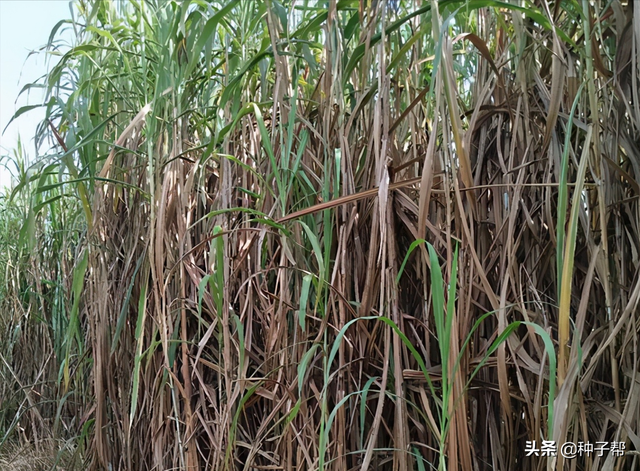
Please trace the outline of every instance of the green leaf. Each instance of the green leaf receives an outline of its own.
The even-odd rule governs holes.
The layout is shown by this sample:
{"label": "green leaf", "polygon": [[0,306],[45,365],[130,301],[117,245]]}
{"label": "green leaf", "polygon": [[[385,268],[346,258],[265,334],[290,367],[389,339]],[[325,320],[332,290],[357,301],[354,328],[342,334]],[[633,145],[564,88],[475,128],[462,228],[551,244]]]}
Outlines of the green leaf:
{"label": "green leaf", "polygon": [[82,254],[78,263],[73,272],[72,290],[73,296],[73,303],[69,319],[67,334],[65,341],[66,347],[64,374],[64,390],[67,391],[69,386],[70,376],[69,364],[72,338],[75,337],[77,342],[78,347],[81,347],[81,338],[79,330],[79,306],[84,283],[85,275],[88,263],[88,250],[84,249]]}
{"label": "green leaf", "polygon": [[369,379],[362,390],[361,394],[360,409],[360,447],[363,448],[364,446],[365,420],[366,416],[366,408],[367,396],[370,388],[373,383],[379,377],[376,376],[369,378]]}
{"label": "green leaf", "polygon": [[324,272],[324,261],[321,248],[317,237],[307,224],[299,220],[297,222],[302,226],[312,246],[320,271]]}
{"label": "green leaf", "polygon": [[305,353],[300,361],[298,365],[298,395],[301,396],[304,382],[304,377],[306,376],[307,370],[316,351],[319,347],[319,344],[315,343]]}
{"label": "green leaf", "polygon": [[199,62],[198,58],[206,44],[209,40],[215,29],[225,15],[230,12],[233,7],[238,4],[239,0],[232,0],[215,13],[212,17],[208,19],[192,51],[192,54],[189,61],[189,65],[185,74],[188,78],[195,66]]}
{"label": "green leaf", "polygon": [[414,241],[413,241],[409,248],[405,257],[402,263],[397,276],[396,279],[396,284],[398,284],[404,271],[407,262],[411,254],[415,249],[417,247],[421,244],[427,242],[423,239],[418,239]]}
{"label": "green leaf", "polygon": [[40,107],[47,106],[47,104],[38,104],[34,105],[28,105],[20,107],[9,121],[3,130],[2,132],[3,134],[12,122],[23,114],[29,111]]}
{"label": "green leaf", "polygon": [[304,332],[306,331],[305,324],[306,312],[308,299],[312,278],[312,274],[308,274],[303,277],[303,282],[301,290],[300,302],[298,315],[299,317],[299,323],[302,330]]}

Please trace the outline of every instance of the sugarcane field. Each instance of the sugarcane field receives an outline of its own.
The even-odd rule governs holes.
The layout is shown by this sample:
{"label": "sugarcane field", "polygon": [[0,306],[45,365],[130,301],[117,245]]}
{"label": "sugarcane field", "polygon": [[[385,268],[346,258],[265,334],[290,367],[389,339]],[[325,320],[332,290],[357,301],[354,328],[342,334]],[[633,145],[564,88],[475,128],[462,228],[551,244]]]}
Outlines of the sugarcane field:
{"label": "sugarcane field", "polygon": [[512,471],[640,471],[640,0],[0,0],[0,471]]}

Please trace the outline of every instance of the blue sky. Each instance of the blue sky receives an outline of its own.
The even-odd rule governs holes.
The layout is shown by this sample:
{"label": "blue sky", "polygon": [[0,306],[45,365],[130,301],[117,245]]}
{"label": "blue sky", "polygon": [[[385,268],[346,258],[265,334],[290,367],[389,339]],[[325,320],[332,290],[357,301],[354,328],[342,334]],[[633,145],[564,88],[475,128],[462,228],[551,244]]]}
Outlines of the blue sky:
{"label": "blue sky", "polygon": [[[60,20],[71,17],[69,0],[0,0],[0,155],[13,154],[12,150],[17,146],[18,134],[20,134],[28,158],[32,161],[37,157],[33,138],[37,124],[44,118],[44,111],[40,109],[33,110],[19,117],[5,130],[16,110],[25,105],[40,104],[44,98],[41,89],[34,89],[28,96],[26,92],[16,101],[17,96],[24,85],[34,81],[46,73],[48,64],[54,65],[57,61],[57,57],[49,57],[44,53],[29,55],[30,51],[36,51],[47,44],[51,30]],[[0,189],[9,184],[10,176],[4,166],[0,165]],[[69,30],[66,37],[72,37]]]}

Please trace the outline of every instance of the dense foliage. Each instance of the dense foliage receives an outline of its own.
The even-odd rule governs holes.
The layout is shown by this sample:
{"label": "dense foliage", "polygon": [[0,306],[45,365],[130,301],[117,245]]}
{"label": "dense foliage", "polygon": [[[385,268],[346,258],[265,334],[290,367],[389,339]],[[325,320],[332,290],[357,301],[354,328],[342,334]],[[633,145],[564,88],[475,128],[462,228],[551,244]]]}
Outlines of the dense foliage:
{"label": "dense foliage", "polygon": [[[636,469],[640,412],[638,345],[640,282],[640,98],[640,12],[631,0],[412,1],[378,0],[78,1],[72,18],[57,25],[46,48],[56,64],[42,81],[24,88],[45,86],[47,119],[38,130],[39,155],[28,165],[20,148],[13,157],[20,178],[0,204],[0,356],[0,464],[3,469],[320,469],[451,469]],[[628,455],[583,456],[569,462],[560,457],[524,456],[527,441],[624,442]],[[66,48],[57,39],[62,28],[74,31],[74,43]]]}

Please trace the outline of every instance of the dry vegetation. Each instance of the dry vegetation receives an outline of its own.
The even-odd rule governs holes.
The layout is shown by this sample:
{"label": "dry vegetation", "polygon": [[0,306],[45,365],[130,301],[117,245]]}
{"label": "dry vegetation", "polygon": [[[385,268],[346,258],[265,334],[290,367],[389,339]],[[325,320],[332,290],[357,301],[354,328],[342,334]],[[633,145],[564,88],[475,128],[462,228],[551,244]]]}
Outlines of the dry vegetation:
{"label": "dry vegetation", "polygon": [[[65,459],[58,469],[155,470],[183,469],[384,470],[638,470],[640,391],[638,348],[640,281],[640,97],[640,11],[633,1],[610,0],[334,1],[79,1],[74,20],[57,25],[75,30],[75,43],[65,49],[54,31],[47,50],[56,65],[45,79],[48,119],[39,130],[40,155],[28,162],[20,148],[13,158],[20,179],[2,202],[0,316],[0,461],[3,469],[52,469],[51,454]],[[526,441],[625,442],[627,455],[577,458],[524,457]],[[5,465],[21,446],[51,451],[39,464]]]}

